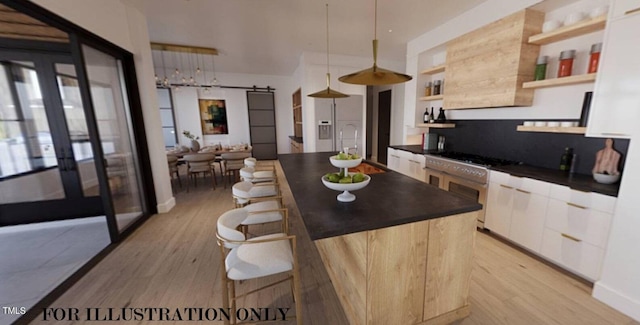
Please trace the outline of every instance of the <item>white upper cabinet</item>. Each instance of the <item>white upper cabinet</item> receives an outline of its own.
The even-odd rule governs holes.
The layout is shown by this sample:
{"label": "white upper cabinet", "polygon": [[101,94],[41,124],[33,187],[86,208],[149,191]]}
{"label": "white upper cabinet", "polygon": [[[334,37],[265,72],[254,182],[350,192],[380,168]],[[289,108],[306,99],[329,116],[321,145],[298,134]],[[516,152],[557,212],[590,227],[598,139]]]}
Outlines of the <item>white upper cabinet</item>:
{"label": "white upper cabinet", "polygon": [[[594,92],[592,105],[587,128],[587,136],[597,137],[630,138],[640,119],[640,12],[629,14],[620,19],[609,22],[606,32],[603,50]],[[637,3],[640,7],[640,0],[621,2]]]}
{"label": "white upper cabinet", "polygon": [[612,2],[612,13],[610,17],[611,20],[614,20],[618,18],[639,13],[640,13],[640,0],[617,0]]}

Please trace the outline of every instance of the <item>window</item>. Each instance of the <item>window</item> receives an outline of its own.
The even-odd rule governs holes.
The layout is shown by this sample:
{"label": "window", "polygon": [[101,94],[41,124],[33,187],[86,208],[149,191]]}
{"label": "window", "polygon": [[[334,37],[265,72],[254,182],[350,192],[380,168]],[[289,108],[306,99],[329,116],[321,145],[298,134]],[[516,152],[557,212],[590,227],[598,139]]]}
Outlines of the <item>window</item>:
{"label": "window", "polygon": [[157,90],[162,126],[164,141],[166,148],[171,148],[177,145],[178,141],[177,134],[175,128],[175,123],[174,112],[172,104],[170,90],[165,88],[159,88]]}

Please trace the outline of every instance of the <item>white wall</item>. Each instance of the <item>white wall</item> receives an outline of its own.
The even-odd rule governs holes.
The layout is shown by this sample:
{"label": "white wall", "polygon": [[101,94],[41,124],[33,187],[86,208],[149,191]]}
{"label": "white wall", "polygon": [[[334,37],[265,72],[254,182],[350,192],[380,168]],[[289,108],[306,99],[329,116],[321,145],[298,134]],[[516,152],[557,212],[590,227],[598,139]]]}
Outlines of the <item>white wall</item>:
{"label": "white wall", "polygon": [[162,134],[160,116],[158,110],[158,102],[154,87],[155,79],[152,62],[146,19],[139,9],[119,0],[86,0],[82,1],[68,0],[49,1],[45,0],[31,0],[35,3],[102,37],[127,50],[134,54],[138,84],[148,146],[156,197],[158,203],[157,208],[160,213],[167,212],[176,204],[172,193]]}
{"label": "white wall", "polygon": [[[425,131],[413,128],[419,107],[422,112],[426,103],[417,103],[418,91],[422,94],[424,83],[424,77],[419,76],[417,72],[441,62],[433,62],[420,57],[422,53],[430,51],[441,46],[451,40],[499,19],[540,2],[542,0],[487,0],[487,1],[450,20],[436,28],[408,42],[407,47],[406,73],[417,76],[405,85],[406,90],[404,96],[405,110],[395,118],[403,121],[403,144],[415,144],[417,138],[410,136]],[[487,110],[483,109],[470,113],[475,117],[484,117]],[[458,118],[455,113],[447,118]]]}
{"label": "white wall", "polygon": [[[446,55],[445,42],[510,14],[533,5],[540,1],[512,1],[490,0],[437,28],[409,42],[408,47],[407,71],[415,72],[444,62]],[[446,111],[448,119],[560,119],[579,120],[585,92],[593,90],[594,83],[539,89],[535,90],[533,106],[527,107],[505,107]],[[547,78],[555,78],[557,73],[558,57],[561,51],[575,48],[577,52],[573,70],[573,75],[586,73],[591,44],[602,42],[604,31],[593,33],[547,45],[541,46],[540,55],[549,55]],[[420,138],[411,136],[425,131],[410,127],[420,120],[425,107],[435,106],[435,111],[442,106],[442,101],[426,102],[417,101],[417,97],[422,96],[425,81],[430,79],[426,76],[420,76],[412,85],[408,84],[405,99],[407,103],[404,117],[405,129],[405,143],[416,143]],[[562,21],[567,14],[577,11],[587,11],[608,2],[607,0],[583,0],[552,10],[546,14],[545,21],[554,19]],[[441,79],[446,73],[433,78]]]}
{"label": "white wall", "polygon": [[[176,130],[180,144],[190,146],[190,140],[183,136],[182,131],[187,130],[200,137],[199,141],[201,145],[249,143],[250,139],[250,133],[248,119],[247,90],[242,89],[212,88],[207,92],[196,88],[182,87],[177,90],[171,89],[176,120]],[[217,72],[216,77],[219,85],[250,87],[254,86],[275,88],[274,95],[276,113],[276,133],[278,153],[290,153],[289,136],[293,134],[292,90],[292,81],[289,77],[261,75],[223,73]],[[207,135],[203,137],[199,113],[198,99],[225,99],[229,135]]]}
{"label": "white wall", "polygon": [[[627,153],[625,174],[622,179],[615,212],[612,224],[600,281],[595,283],[593,295],[598,299],[621,311],[640,322],[640,252],[638,254],[640,221],[638,205],[638,198],[640,190],[640,148],[638,136],[634,134]],[[629,166],[636,166],[630,169]]]}
{"label": "white wall", "polygon": [[[299,67],[302,81],[303,111],[303,127],[305,152],[316,152],[317,124],[316,126],[314,99],[307,95],[326,88],[326,53],[316,53],[306,52],[302,54]],[[371,67],[373,58],[338,55],[331,55],[330,62],[331,88],[349,95],[359,95],[366,99],[366,86],[343,83],[338,81],[338,77]],[[399,112],[401,117],[404,107],[403,103],[405,84],[392,85],[394,92],[394,98],[392,106],[392,116]],[[391,136],[392,143],[402,143],[402,118],[399,119],[392,117]],[[380,60],[378,66],[395,71],[403,71],[403,62]],[[366,101],[363,99],[363,121],[366,121]],[[362,138],[359,148],[366,148],[366,139]],[[358,131],[366,135],[366,123],[362,130]],[[341,99],[336,99],[337,106]]]}

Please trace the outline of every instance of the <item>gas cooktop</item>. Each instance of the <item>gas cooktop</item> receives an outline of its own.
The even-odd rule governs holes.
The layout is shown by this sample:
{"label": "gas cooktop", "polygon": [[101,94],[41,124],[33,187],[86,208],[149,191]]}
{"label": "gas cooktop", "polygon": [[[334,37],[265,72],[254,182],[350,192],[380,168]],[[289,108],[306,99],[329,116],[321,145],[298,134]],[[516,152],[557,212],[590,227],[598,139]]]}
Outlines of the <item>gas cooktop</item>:
{"label": "gas cooktop", "polygon": [[522,164],[520,162],[498,158],[482,156],[480,155],[470,154],[452,151],[445,151],[441,152],[430,153],[433,155],[458,161],[466,163],[474,164],[488,167],[495,166],[509,165],[513,165]]}

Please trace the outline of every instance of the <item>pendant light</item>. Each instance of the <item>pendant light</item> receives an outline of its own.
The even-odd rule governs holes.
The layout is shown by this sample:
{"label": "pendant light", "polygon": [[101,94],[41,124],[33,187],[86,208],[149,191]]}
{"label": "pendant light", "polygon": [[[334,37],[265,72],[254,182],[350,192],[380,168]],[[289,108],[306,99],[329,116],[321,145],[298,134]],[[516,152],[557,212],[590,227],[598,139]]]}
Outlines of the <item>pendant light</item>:
{"label": "pendant light", "polygon": [[381,68],[377,66],[377,52],[378,48],[377,31],[377,0],[375,0],[374,23],[373,57],[373,67],[340,77],[339,81],[352,84],[367,85],[385,85],[405,82],[410,80],[413,78],[408,75]]}
{"label": "pendant light", "polygon": [[326,78],[327,88],[317,92],[308,95],[309,97],[320,98],[345,98],[350,96],[339,92],[330,88],[329,55],[329,31],[328,4],[326,4],[326,30],[327,48],[326,46],[327,52],[326,51],[327,59],[327,69]]}

